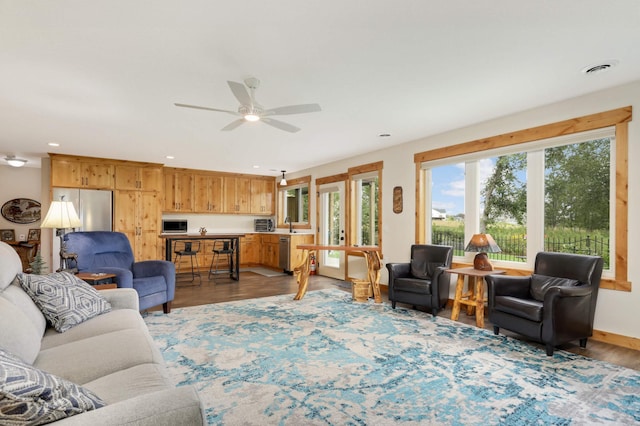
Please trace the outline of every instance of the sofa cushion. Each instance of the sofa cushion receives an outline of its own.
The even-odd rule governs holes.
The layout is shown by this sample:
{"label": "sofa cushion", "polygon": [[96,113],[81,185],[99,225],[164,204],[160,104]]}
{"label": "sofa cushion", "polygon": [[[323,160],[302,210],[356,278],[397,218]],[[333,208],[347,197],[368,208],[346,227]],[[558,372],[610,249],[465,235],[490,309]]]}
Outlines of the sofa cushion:
{"label": "sofa cushion", "polygon": [[162,365],[153,363],[146,363],[122,370],[100,377],[95,380],[83,384],[83,387],[92,391],[108,404],[112,404],[142,395],[167,389],[175,386],[167,376],[166,368]]}
{"label": "sofa cushion", "polygon": [[[141,364],[154,363],[164,365],[164,360],[161,353],[152,339],[141,318],[142,327],[111,332],[71,342],[46,349],[42,349],[33,365],[78,384],[83,385],[100,377]],[[83,327],[85,323],[78,326]]]}
{"label": "sofa cushion", "polygon": [[91,318],[111,310],[110,304],[92,287],[72,274],[65,272],[60,272],[47,275],[18,274],[19,280],[21,285],[38,306],[46,318],[58,332],[63,332]]}
{"label": "sofa cushion", "polygon": [[141,315],[137,310],[127,309],[116,309],[90,319],[64,333],[59,333],[52,328],[47,329],[42,339],[41,350],[47,349],[96,336],[110,333],[121,330],[145,328]]}
{"label": "sofa cushion", "polygon": [[2,398],[0,400],[0,424],[21,424],[40,425],[78,414],[105,406],[105,403],[92,392],[68,381],[28,365],[15,355],[0,349],[0,382]]}
{"label": "sofa cushion", "polygon": [[565,287],[576,286],[580,284],[578,280],[558,277],[552,277],[533,273],[531,281],[530,293],[532,298],[539,301],[544,301],[545,294],[550,288],[557,287]]}
{"label": "sofa cushion", "polygon": [[0,297],[0,348],[15,354],[29,363],[33,363],[37,356],[41,348],[42,331],[37,329],[25,313],[19,307],[2,297]]}

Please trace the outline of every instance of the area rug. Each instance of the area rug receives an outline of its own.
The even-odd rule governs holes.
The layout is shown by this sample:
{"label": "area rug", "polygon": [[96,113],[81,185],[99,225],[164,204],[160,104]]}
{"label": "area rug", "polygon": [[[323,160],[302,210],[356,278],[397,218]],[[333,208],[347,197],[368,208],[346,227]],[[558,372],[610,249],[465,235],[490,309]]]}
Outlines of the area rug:
{"label": "area rug", "polygon": [[283,276],[288,275],[281,271],[277,271],[271,270],[267,268],[257,267],[245,267],[247,268],[242,268],[241,267],[240,272],[251,272],[267,277]]}
{"label": "area rug", "polygon": [[175,309],[168,315],[152,311],[145,320],[168,365],[171,376],[178,385],[193,385],[199,390],[209,424],[240,425],[387,425],[396,424],[481,425],[504,424],[510,425],[633,424],[640,422],[640,372],[558,350],[553,357],[546,357],[544,350],[517,340],[418,311],[399,308],[394,310],[387,304],[361,303],[352,302],[350,293],[335,289],[309,292],[302,301],[293,301],[290,295]]}

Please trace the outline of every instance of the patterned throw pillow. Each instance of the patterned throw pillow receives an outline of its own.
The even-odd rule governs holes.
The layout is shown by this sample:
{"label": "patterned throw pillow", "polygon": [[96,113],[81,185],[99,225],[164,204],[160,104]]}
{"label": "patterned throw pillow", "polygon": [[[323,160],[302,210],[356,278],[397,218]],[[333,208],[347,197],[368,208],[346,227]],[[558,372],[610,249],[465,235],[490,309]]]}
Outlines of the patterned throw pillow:
{"label": "patterned throw pillow", "polygon": [[52,375],[27,364],[14,355],[0,348],[0,424],[7,425],[16,425],[21,424],[38,425],[51,422],[102,407],[106,405],[102,400],[90,391],[59,377]]}
{"label": "patterned throw pillow", "polygon": [[111,310],[111,305],[93,288],[88,284],[74,275],[66,272],[60,272],[47,275],[19,274],[18,278],[22,287],[30,296],[48,320],[58,332],[63,332],[91,318]]}

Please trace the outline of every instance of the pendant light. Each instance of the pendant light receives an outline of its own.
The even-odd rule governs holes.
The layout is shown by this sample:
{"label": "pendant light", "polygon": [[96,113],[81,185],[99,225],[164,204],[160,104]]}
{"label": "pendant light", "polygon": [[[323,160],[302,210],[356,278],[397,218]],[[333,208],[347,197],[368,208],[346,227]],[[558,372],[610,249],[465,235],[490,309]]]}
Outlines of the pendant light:
{"label": "pendant light", "polygon": [[287,182],[285,178],[285,170],[282,170],[282,178],[280,182],[280,186],[286,186],[287,184]]}

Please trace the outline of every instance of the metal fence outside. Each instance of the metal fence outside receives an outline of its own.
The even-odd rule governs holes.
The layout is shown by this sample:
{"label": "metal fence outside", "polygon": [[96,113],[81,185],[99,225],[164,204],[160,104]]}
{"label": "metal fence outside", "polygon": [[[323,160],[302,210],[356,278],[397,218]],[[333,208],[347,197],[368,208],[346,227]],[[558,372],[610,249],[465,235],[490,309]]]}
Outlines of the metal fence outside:
{"label": "metal fence outside", "polygon": [[[606,239],[587,235],[583,238],[545,238],[544,245],[544,250],[550,252],[572,253],[576,254],[597,255],[603,257],[604,263],[604,268],[608,270],[610,257],[609,254],[610,244],[609,239]],[[503,252],[489,254],[491,259],[521,262],[526,262],[526,238],[521,235],[492,236]],[[464,239],[464,235],[446,230],[444,231],[434,230],[432,234],[432,240],[433,244],[447,245],[453,247],[455,256],[463,256],[466,243]]]}

